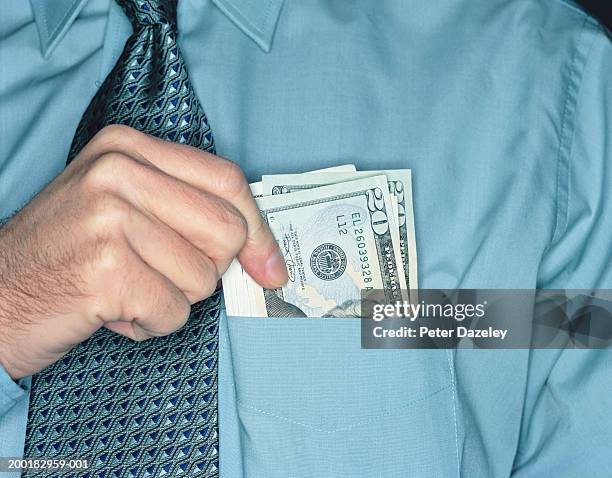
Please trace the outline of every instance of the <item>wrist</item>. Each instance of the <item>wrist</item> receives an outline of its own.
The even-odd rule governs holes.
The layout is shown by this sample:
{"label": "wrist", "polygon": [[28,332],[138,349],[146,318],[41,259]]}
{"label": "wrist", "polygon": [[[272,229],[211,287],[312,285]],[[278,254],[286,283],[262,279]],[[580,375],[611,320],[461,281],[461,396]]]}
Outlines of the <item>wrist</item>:
{"label": "wrist", "polygon": [[12,357],[10,331],[14,326],[10,318],[10,313],[7,309],[8,302],[6,299],[2,284],[0,284],[0,365],[12,379],[16,380],[21,377],[17,371]]}
{"label": "wrist", "polygon": [[12,292],[8,284],[7,260],[6,255],[2,251],[5,245],[0,240],[0,364],[11,378],[16,380],[26,375],[20,375],[13,358],[11,332],[16,328],[15,322],[17,315],[14,304],[15,296],[15,291]]}
{"label": "wrist", "polygon": [[6,353],[4,341],[0,345],[0,365],[4,370],[12,379],[16,381],[27,376],[27,373],[21,373],[18,367],[14,365],[12,360],[10,357],[11,353]]}

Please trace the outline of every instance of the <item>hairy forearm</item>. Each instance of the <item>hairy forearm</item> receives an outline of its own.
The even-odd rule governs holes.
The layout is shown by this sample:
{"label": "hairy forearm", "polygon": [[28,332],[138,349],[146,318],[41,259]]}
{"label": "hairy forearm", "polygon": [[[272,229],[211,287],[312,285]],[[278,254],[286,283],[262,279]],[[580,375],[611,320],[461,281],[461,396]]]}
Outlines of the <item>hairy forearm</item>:
{"label": "hairy forearm", "polygon": [[10,267],[9,260],[8,247],[6,236],[6,225],[11,217],[6,218],[0,218],[0,365],[4,367],[10,375],[12,367],[10,357],[8,350],[10,346],[9,329],[15,327],[15,319],[17,312],[15,305],[15,294],[11,292],[11,288],[9,285],[9,277],[8,272]]}
{"label": "hairy forearm", "polygon": [[3,330],[8,325],[12,330],[28,324],[38,317],[52,316],[62,308],[53,301],[63,302],[80,295],[80,291],[74,286],[77,276],[69,272],[69,262],[73,259],[69,253],[59,254],[59,260],[51,261],[45,247],[35,246],[36,234],[23,218],[15,217],[15,219],[0,229],[0,343],[2,343]]}
{"label": "hairy forearm", "polygon": [[0,218],[0,347],[2,347],[4,337],[3,330],[9,323],[9,318],[12,314],[8,311],[11,306],[11,295],[9,292],[7,271],[9,267],[8,252],[7,254],[8,244],[6,244],[6,230],[5,226],[10,219],[10,216],[5,218]]}
{"label": "hairy forearm", "polygon": [[36,318],[41,316],[40,311],[42,303],[38,295],[44,290],[49,290],[48,286],[38,280],[36,270],[26,265],[31,265],[24,253],[28,234],[14,234],[14,221],[3,220],[3,225],[0,229],[0,363],[11,376],[18,377],[29,375],[17,365],[20,355],[25,352],[22,347],[16,346],[27,334],[28,329]]}
{"label": "hairy forearm", "polygon": [[0,219],[0,345],[4,344],[7,328],[14,326],[18,311],[16,307],[17,296],[21,295],[20,288],[16,283],[15,278],[16,266],[13,254],[15,248],[10,239],[9,231],[10,225],[7,225],[11,217]]}

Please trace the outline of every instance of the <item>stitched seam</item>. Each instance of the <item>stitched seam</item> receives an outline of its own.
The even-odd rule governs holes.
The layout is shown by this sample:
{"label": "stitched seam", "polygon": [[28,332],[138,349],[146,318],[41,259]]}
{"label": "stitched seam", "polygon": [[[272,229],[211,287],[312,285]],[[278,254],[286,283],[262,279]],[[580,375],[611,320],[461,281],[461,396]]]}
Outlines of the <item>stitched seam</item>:
{"label": "stitched seam", "polygon": [[[581,26],[580,37],[573,53],[570,65],[569,77],[566,90],[562,117],[560,138],[557,153],[557,161],[555,213],[555,222],[553,228],[553,232],[547,249],[549,249],[563,231],[566,226],[561,220],[567,221],[567,216],[569,209],[569,190],[567,182],[569,181],[569,153],[572,147],[574,125],[573,114],[575,113],[579,86],[577,83],[580,79],[577,76],[578,72],[576,63],[583,46],[584,32],[589,18],[585,15],[584,19]],[[565,181],[562,185],[562,173],[565,168]],[[566,191],[561,191],[564,185]]]}
{"label": "stitched seam", "polygon": [[[74,11],[75,5],[81,0],[73,0],[73,2],[52,32],[47,36],[50,40],[58,31],[62,26],[65,21]],[[45,30],[47,30],[47,26],[46,15],[43,14],[44,21],[45,25]]]}
{"label": "stitched seam", "polygon": [[[561,131],[559,144],[557,152],[557,164],[556,185],[555,196],[556,194],[555,207],[555,221],[551,238],[551,245],[555,241],[559,227],[560,219],[562,214],[561,209],[561,196],[561,183],[562,155],[565,138],[565,131],[567,119],[567,112],[569,108],[570,95],[573,75],[575,70],[575,64],[578,48],[576,48],[573,54],[570,69],[570,77],[566,89],[563,113],[562,116]],[[583,31],[586,19],[582,23],[581,32]]]}
{"label": "stitched seam", "polygon": [[[220,332],[219,330],[219,352],[223,351],[225,353],[229,353],[231,357],[231,346],[229,343],[229,337],[222,342]],[[227,379],[231,387],[234,392],[234,395],[236,395],[236,386],[235,381],[232,374],[232,379]],[[225,314],[227,319],[226,309],[223,304],[220,308],[220,315]],[[232,372],[233,370],[233,363],[232,365]]]}
{"label": "stitched seam", "polygon": [[48,25],[46,11],[45,9],[42,9],[42,24],[44,31],[45,35],[47,38],[48,39],[50,37],[48,33]]}
{"label": "stitched seam", "polygon": [[457,469],[457,477],[460,478],[460,463],[458,438],[458,426],[456,409],[455,378],[454,369],[452,357],[452,349],[447,349],[447,357],[451,382],[452,404],[453,417],[455,440],[455,446]]}
{"label": "stitched seam", "polygon": [[[276,18],[271,15],[276,4],[275,0],[266,0],[264,15],[261,24],[261,29],[245,16],[241,12],[230,0],[213,0],[216,6],[239,28],[245,33],[261,48],[266,52],[270,50],[276,26],[276,22],[283,4],[282,0],[278,3],[278,14]],[[275,29],[270,29],[271,24]],[[270,22],[274,19],[274,23]]]}
{"label": "stitched seam", "polygon": [[269,0],[267,5],[266,12],[264,15],[263,21],[263,25],[265,29],[268,26],[271,12],[272,10],[273,0]]}
{"label": "stitched seam", "polygon": [[279,415],[248,405],[240,400],[237,400],[238,405],[244,408],[258,413],[267,416],[289,423],[296,425],[315,431],[327,434],[332,434],[341,431],[347,431],[362,425],[373,422],[381,418],[389,416],[398,412],[398,410],[403,410],[409,408],[415,404],[426,400],[450,388],[451,387],[447,385],[424,396],[413,400],[396,409],[384,412],[375,416],[355,423],[349,426],[329,430],[320,428]]}
{"label": "stitched seam", "polygon": [[[233,10],[232,14],[239,18],[243,23],[247,25],[253,30],[257,33],[263,35],[264,31],[258,27],[244,16],[236,6],[230,0],[226,0],[226,4]],[[266,7],[266,13],[264,16],[264,25],[266,24],[266,20],[270,10],[273,0],[268,0],[268,3]]]}
{"label": "stitched seam", "polygon": [[[230,353],[231,355],[231,348],[226,345],[225,344],[220,338],[219,340],[219,353],[223,353],[225,354]],[[226,379],[235,393],[236,389],[235,381],[232,375],[232,379]]]}
{"label": "stitched seam", "polygon": [[[571,202],[571,187],[570,180],[573,163],[572,158],[574,143],[576,123],[576,119],[573,117],[571,133],[571,139],[568,145],[567,152],[567,206],[565,222],[565,227],[567,227]],[[594,36],[584,53],[581,66],[580,77],[577,79],[575,91],[574,96],[575,94],[573,109],[574,117],[579,108],[579,101],[584,72],[586,69],[593,47],[596,42]],[[586,30],[586,26],[593,27],[599,29],[601,28],[598,22],[591,17],[587,16],[583,30]]]}

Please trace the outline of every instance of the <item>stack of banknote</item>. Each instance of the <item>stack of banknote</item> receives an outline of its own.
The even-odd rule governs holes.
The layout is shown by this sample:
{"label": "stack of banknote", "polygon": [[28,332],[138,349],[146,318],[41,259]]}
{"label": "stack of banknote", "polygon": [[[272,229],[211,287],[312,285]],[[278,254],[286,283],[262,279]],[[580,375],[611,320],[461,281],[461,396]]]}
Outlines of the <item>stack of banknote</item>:
{"label": "stack of banknote", "polygon": [[385,299],[411,301],[411,290],[417,290],[417,266],[411,176],[411,170],[357,171],[353,165],[343,165],[332,168],[304,173],[262,176],[262,181],[251,185],[251,189],[263,216],[279,244],[289,273],[289,281],[284,287],[272,290],[261,288],[235,260],[222,278],[227,314],[233,316],[278,317],[359,317],[363,290],[384,290]]}

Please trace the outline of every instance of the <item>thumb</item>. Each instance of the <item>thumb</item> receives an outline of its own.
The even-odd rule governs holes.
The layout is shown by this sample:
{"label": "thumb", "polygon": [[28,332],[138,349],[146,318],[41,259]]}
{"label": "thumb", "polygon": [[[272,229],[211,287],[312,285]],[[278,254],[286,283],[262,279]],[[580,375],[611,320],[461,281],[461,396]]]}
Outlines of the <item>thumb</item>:
{"label": "thumb", "polygon": [[274,238],[267,224],[259,217],[259,223],[250,228],[248,237],[243,247],[238,255],[238,260],[249,275],[259,284],[265,288],[277,288],[285,285],[288,279],[288,275],[284,259]]}

